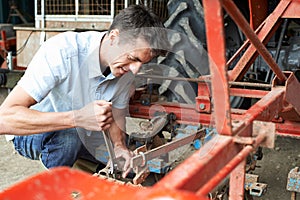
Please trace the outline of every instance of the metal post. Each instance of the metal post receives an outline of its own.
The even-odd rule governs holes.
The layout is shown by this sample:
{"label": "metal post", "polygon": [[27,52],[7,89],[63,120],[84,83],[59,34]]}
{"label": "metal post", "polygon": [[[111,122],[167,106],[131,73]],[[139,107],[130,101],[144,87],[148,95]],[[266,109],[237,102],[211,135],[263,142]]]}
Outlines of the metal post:
{"label": "metal post", "polygon": [[39,28],[40,27],[40,23],[37,16],[38,16],[38,12],[37,1],[39,0],[34,0],[35,10],[34,8],[35,12],[34,10],[35,16],[35,28]]}
{"label": "metal post", "polygon": [[41,27],[39,28],[43,28],[41,29],[45,28],[45,2],[44,1],[46,0],[41,0],[41,18],[42,16]]}
{"label": "metal post", "polygon": [[[244,160],[239,163],[236,168],[232,171],[230,175],[229,190],[229,200],[243,200],[244,198],[244,191],[245,179],[245,175],[246,157],[253,151],[253,147],[250,147],[248,146],[244,148],[237,156],[242,155],[243,152],[244,154]],[[248,153],[247,151],[248,149]]]}
{"label": "metal post", "polygon": [[226,64],[226,58],[225,54],[226,50],[225,46],[224,27],[222,8],[219,0],[204,0],[203,4],[205,16],[206,34],[208,49],[209,61],[211,77],[212,87],[212,93],[214,109],[214,114],[217,132],[224,135],[232,135],[231,124],[231,116],[229,96],[229,90],[227,73]]}
{"label": "metal post", "polygon": [[12,53],[10,50],[7,54],[7,62],[8,68],[9,70],[13,70],[13,64]]}
{"label": "metal post", "polygon": [[112,20],[114,18],[115,12],[115,0],[111,0],[111,14]]}
{"label": "metal post", "polygon": [[79,7],[79,0],[75,0],[75,15],[76,21],[78,19]]}

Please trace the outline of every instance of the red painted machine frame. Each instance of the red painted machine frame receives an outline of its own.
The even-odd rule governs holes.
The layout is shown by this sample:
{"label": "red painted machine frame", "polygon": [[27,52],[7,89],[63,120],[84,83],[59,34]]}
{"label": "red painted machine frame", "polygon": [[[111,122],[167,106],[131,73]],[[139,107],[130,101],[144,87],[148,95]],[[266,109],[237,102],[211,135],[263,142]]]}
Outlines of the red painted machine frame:
{"label": "red painted machine frame", "polygon": [[[258,26],[256,21],[252,23],[252,27],[257,27],[255,32],[231,0],[203,0],[206,28],[208,51],[210,58],[210,69],[211,75],[207,77],[200,77],[204,82],[199,82],[199,90],[195,105],[169,103],[146,106],[136,103],[130,105],[131,116],[136,117],[149,118],[158,110],[163,110],[174,113],[180,123],[213,125],[219,134],[207,143],[153,186],[145,189],[133,189],[129,186],[121,186],[91,177],[87,181],[85,176],[80,173],[63,169],[54,171],[52,175],[48,173],[33,178],[27,181],[27,188],[35,188],[31,185],[37,180],[39,184],[44,180],[49,182],[47,189],[43,195],[49,199],[57,198],[50,192],[66,187],[62,195],[70,195],[73,190],[80,191],[83,199],[95,199],[104,197],[108,199],[155,199],[164,197],[171,199],[206,199],[207,195],[226,177],[230,174],[229,191],[229,199],[236,200],[244,200],[245,158],[260,145],[272,146],[273,133],[300,137],[300,125],[299,121],[300,111],[299,94],[300,83],[292,72],[282,72],[267,50],[265,45],[280,25],[284,18],[300,18],[300,0],[281,0],[274,12],[270,15]],[[269,90],[233,88],[229,83],[238,81],[243,77],[259,53],[262,56],[276,75]],[[225,44],[222,12],[224,8],[247,37],[248,39],[232,58],[227,63],[225,55]],[[255,98],[261,98],[253,106],[246,110],[231,109],[229,98],[232,95]],[[20,184],[19,187],[12,188],[5,193],[0,193],[0,197],[12,197],[25,188],[24,184]],[[66,185],[57,186],[60,182],[57,177],[52,183],[49,178],[55,176],[65,178],[67,182],[72,183],[71,189]],[[243,51],[243,54],[232,71],[227,71],[227,66]],[[30,193],[22,193],[22,197],[29,197]],[[255,0],[249,0],[253,6]],[[41,190],[46,189],[42,186]]]}
{"label": "red painted machine frame", "polygon": [[[232,0],[203,0],[205,18],[208,53],[210,57],[210,76],[203,78],[204,82],[200,82],[195,106],[178,104],[167,104],[161,105],[166,112],[174,112],[181,123],[200,123],[214,126],[219,134],[172,171],[153,187],[158,188],[178,189],[193,192],[201,196],[205,196],[217,186],[226,177],[230,174],[229,199],[238,200],[244,199],[245,158],[260,145],[272,146],[272,133],[300,137],[299,120],[300,112],[299,93],[300,83],[292,72],[282,72],[266,48],[265,45],[279,27],[284,18],[300,18],[300,0],[281,0],[275,10],[254,31],[239,10]],[[239,81],[244,75],[259,54],[263,57],[276,76],[272,83],[270,91],[254,89],[242,89],[230,87],[229,82]],[[227,63],[225,53],[225,43],[222,8],[228,13],[248,39],[231,59]],[[231,109],[229,96],[238,96],[260,98],[250,109],[246,110]],[[157,109],[137,104],[131,104],[131,116],[144,117],[152,116]],[[227,66],[243,52],[244,52],[232,71],[227,71]],[[254,129],[253,121],[262,121],[266,122],[261,129]],[[255,0],[250,0],[252,6]],[[272,124],[277,127],[272,130]]]}
{"label": "red painted machine frame", "polygon": [[[16,37],[11,37],[7,38],[6,31],[2,30],[0,32],[1,37],[0,42],[0,57],[1,57],[5,60],[7,56],[8,51],[13,51],[13,49],[16,45]],[[6,68],[8,68],[7,64],[8,63],[4,61],[3,63],[0,63],[0,68],[8,69]],[[13,65],[15,68],[16,64],[16,59],[14,56],[13,61]]]}

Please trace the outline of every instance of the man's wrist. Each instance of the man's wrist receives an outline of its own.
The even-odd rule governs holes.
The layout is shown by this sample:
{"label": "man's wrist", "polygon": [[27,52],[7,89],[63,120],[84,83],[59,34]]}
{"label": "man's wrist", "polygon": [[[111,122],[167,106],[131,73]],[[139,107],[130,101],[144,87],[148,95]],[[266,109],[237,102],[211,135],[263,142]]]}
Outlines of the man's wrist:
{"label": "man's wrist", "polygon": [[121,142],[115,142],[114,145],[115,149],[117,147],[126,148],[126,147],[125,143],[120,141]]}

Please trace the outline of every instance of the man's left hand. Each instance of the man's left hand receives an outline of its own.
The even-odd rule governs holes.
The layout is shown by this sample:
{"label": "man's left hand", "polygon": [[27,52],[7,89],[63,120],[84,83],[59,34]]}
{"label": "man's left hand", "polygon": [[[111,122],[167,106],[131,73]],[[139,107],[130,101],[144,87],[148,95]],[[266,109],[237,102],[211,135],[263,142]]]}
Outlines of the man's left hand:
{"label": "man's left hand", "polygon": [[125,163],[123,169],[122,177],[125,178],[126,178],[126,177],[130,171],[131,170],[130,165],[131,158],[134,156],[133,152],[127,149],[125,146],[121,145],[116,145],[114,148],[116,158],[121,158],[125,159]]}

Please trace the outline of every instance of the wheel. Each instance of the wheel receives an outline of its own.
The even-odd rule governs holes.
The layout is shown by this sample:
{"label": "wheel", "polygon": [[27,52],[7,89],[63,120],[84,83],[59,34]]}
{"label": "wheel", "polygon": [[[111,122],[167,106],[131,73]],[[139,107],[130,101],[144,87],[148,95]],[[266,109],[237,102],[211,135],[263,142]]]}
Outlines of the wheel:
{"label": "wheel", "polygon": [[[199,0],[183,0],[181,1],[173,0],[168,1],[168,13],[171,13],[168,19],[165,23],[165,27],[173,31],[169,31],[169,40],[173,50],[165,58],[161,59],[158,63],[163,66],[163,75],[167,77],[172,77],[197,78],[200,76],[209,74],[209,70],[208,57],[206,49],[206,39],[204,18],[204,14],[202,4]],[[197,95],[197,83],[193,83],[186,81],[176,81],[164,80],[159,89],[160,94],[167,97],[168,101],[174,101],[182,103],[194,103]],[[226,49],[226,56],[231,57],[234,53],[242,44],[242,36],[236,25],[233,22],[227,15],[224,15],[224,19],[227,51]],[[239,97],[231,97],[231,107],[239,107],[242,103],[243,99]]]}

